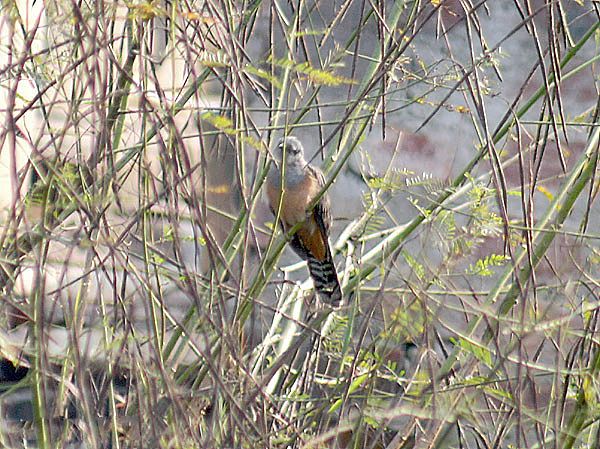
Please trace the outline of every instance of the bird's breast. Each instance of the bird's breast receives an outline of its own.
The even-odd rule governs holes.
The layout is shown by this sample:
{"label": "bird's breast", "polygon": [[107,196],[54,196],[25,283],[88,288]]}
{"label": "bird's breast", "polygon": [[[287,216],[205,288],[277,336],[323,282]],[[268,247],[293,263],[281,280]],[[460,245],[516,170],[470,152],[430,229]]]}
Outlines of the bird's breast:
{"label": "bird's breast", "polygon": [[[267,186],[267,194],[271,207],[275,214],[279,213],[279,217],[287,230],[299,222],[305,221],[307,209],[312,199],[319,191],[318,183],[310,176],[305,176],[302,180],[294,184],[288,184],[284,186],[283,198],[281,198],[281,184],[277,185],[270,182]],[[306,224],[314,225],[314,221],[309,220]]]}

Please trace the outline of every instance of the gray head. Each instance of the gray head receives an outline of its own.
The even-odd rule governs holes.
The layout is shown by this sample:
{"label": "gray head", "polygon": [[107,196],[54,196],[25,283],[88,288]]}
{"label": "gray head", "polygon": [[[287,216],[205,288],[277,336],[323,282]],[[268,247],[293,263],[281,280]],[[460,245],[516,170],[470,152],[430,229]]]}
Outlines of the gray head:
{"label": "gray head", "polygon": [[285,162],[286,166],[293,165],[304,165],[307,163],[304,159],[304,149],[299,139],[293,136],[288,136],[279,140],[274,151],[274,155],[277,161],[281,161],[285,158]]}

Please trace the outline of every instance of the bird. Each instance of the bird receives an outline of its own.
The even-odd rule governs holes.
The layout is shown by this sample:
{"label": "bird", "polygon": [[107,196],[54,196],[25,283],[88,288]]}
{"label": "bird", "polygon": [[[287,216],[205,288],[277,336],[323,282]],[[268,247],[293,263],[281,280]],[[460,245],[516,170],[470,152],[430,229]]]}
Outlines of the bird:
{"label": "bird", "polygon": [[274,161],[269,170],[266,190],[271,210],[278,219],[283,230],[287,232],[297,224],[302,224],[291,238],[290,245],[296,254],[307,262],[309,273],[312,279],[317,293],[323,302],[337,307],[342,301],[342,292],[329,243],[329,236],[331,221],[330,201],[326,194],[321,197],[314,207],[310,209],[311,203],[325,185],[324,174],[305,160],[303,146],[299,139],[293,136],[288,136],[279,140],[274,151]]}

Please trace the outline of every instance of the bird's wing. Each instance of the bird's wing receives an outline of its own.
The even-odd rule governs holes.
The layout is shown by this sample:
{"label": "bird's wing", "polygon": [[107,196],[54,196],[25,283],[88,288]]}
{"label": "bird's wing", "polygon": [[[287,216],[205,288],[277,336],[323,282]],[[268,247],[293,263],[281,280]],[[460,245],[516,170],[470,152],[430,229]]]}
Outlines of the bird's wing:
{"label": "bird's wing", "polygon": [[[321,198],[313,210],[313,214],[316,222],[326,242],[329,235],[332,220],[330,210],[330,201],[326,192]],[[310,174],[316,181],[318,185],[317,193],[322,189],[326,182],[323,173],[318,169],[309,165],[308,168]]]}
{"label": "bird's wing", "polygon": [[[331,224],[330,208],[328,198],[324,195],[306,217],[305,223],[292,238],[291,245],[297,254],[306,259],[310,257],[320,261],[331,259],[331,253],[328,241],[329,231]],[[323,174],[316,168],[309,166],[307,168],[307,176],[311,180],[309,190],[314,194],[318,193],[325,184],[325,180]]]}

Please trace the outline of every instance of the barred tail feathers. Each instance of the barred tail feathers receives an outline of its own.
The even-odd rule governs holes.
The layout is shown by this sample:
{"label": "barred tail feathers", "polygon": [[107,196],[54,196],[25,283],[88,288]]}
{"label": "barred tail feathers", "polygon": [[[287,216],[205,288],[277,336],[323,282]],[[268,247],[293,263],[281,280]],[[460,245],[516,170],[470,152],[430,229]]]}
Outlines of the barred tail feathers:
{"label": "barred tail feathers", "polygon": [[303,227],[292,237],[291,246],[300,257],[307,261],[310,275],[314,283],[315,289],[323,301],[331,305],[338,306],[342,299],[342,293],[329,243],[327,238],[326,229],[320,226],[310,226],[310,221],[307,226]]}
{"label": "barred tail feathers", "polygon": [[314,283],[315,289],[323,301],[333,306],[338,306],[342,300],[342,292],[331,252],[328,247],[326,256],[323,260],[319,260],[313,257],[309,256],[307,260],[310,275]]}

